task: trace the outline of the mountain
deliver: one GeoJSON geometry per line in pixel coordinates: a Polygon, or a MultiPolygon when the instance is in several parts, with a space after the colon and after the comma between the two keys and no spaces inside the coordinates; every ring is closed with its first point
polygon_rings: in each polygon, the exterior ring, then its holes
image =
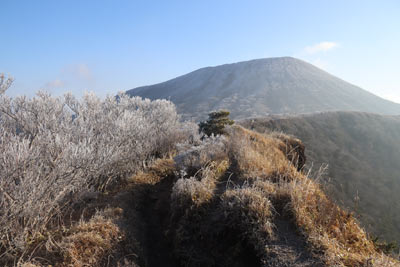
{"type": "Polygon", "coordinates": [[[355,112],[328,112],[326,113],[288,117],[263,118],[243,120],[239,123],[246,127],[261,132],[277,131],[293,135],[302,140],[306,148],[306,157],[310,167],[313,161],[313,168],[318,168],[321,164],[328,163],[327,175],[330,179],[328,186],[333,198],[346,207],[355,211],[361,216],[360,220],[367,229],[387,240],[400,242],[400,120],[400,116],[387,116],[355,112]]]}
{"type": "Polygon", "coordinates": [[[213,67],[203,68],[165,82],[149,86],[139,87],[126,92],[130,95],[153,99],[162,98],[169,99],[176,104],[179,113],[183,114],[185,118],[192,118],[196,120],[204,119],[211,110],[226,109],[231,110],[231,117],[235,119],[266,116],[272,114],[293,114],[343,110],[350,111],[360,111],[384,114],[400,114],[400,105],[383,99],[338,78],[312,65],[301,60],[289,57],[259,59],[213,67]]]}

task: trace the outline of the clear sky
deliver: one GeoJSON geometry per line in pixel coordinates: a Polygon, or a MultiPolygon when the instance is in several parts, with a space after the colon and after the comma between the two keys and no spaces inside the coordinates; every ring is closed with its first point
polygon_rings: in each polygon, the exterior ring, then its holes
{"type": "Polygon", "coordinates": [[[310,62],[345,80],[383,97],[400,103],[400,0],[378,0],[313,0],[238,1],[232,0],[139,1],[41,0],[0,0],[0,71],[11,75],[16,79],[8,94],[13,95],[25,94],[32,95],[39,89],[44,89],[56,95],[69,91],[79,95],[86,90],[92,90],[102,96],[144,85],[165,81],[202,67],[266,57],[293,56],[310,62]]]}

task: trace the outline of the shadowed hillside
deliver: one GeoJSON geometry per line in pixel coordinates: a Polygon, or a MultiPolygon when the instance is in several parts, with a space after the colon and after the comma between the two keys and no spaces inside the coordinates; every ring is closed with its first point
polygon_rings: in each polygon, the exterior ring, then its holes
{"type": "Polygon", "coordinates": [[[185,118],[191,118],[202,121],[211,110],[227,109],[231,111],[232,119],[255,117],[263,117],[271,114],[306,113],[343,110],[371,112],[385,114],[400,114],[400,105],[380,98],[358,87],[344,81],[312,65],[301,60],[289,57],[281,58],[272,58],[260,59],[212,67],[203,68],[165,82],[153,85],[141,87],[127,91],[128,94],[153,99],[169,99],[176,105],[179,113],[183,114],[185,118]]]}
{"type": "Polygon", "coordinates": [[[298,117],[254,119],[242,121],[243,125],[258,132],[281,131],[295,136],[301,139],[307,147],[306,152],[308,163],[314,162],[314,168],[328,162],[328,175],[331,179],[333,194],[342,204],[354,210],[361,215],[360,219],[366,227],[376,234],[389,241],[400,241],[400,141],[400,117],[390,116],[385,116],[363,113],[339,112],[332,112],[298,117]]]}

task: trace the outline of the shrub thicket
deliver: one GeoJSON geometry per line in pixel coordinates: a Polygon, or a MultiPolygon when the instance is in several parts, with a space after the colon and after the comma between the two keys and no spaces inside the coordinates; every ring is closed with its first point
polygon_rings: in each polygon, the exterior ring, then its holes
{"type": "Polygon", "coordinates": [[[8,255],[12,258],[29,251],[37,238],[42,238],[49,229],[62,223],[59,219],[64,216],[73,202],[79,201],[78,197],[89,191],[103,191],[139,170],[151,159],[169,152],[179,140],[184,140],[193,129],[179,122],[175,107],[171,102],[164,100],[152,101],[120,94],[118,98],[108,97],[101,99],[88,92],[81,100],[69,94],[62,97],[54,97],[47,93],[39,92],[33,99],[22,96],[13,98],[6,95],[5,91],[10,84],[0,75],[2,84],[0,98],[0,252],[3,256],[8,255]]]}

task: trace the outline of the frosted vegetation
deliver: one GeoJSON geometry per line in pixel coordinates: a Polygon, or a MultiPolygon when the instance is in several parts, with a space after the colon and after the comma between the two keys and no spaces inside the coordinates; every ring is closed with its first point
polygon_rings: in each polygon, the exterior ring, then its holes
{"type": "Polygon", "coordinates": [[[165,155],[179,142],[198,130],[191,124],[180,122],[174,106],[171,102],[164,100],[152,101],[138,97],[131,97],[121,94],[116,97],[107,97],[103,100],[88,92],[81,100],[69,94],[59,97],[54,97],[47,93],[39,92],[33,99],[23,96],[12,98],[4,93],[13,81],[1,76],[0,95],[0,253],[20,254],[29,245],[29,241],[44,233],[49,228],[61,223],[61,218],[79,198],[91,192],[104,191],[143,168],[153,158],[165,155]]]}
{"type": "Polygon", "coordinates": [[[262,135],[234,125],[223,129],[227,135],[200,135],[196,123],[181,122],[174,105],[166,100],[150,100],[121,94],[103,99],[89,93],[79,100],[69,93],[58,98],[42,91],[32,98],[22,96],[13,98],[4,94],[13,81],[0,75],[0,265],[28,267],[49,265],[60,266],[176,266],[174,260],[188,266],[292,266],[322,266],[322,260],[328,266],[366,266],[372,259],[377,266],[398,266],[397,262],[380,254],[353,217],[330,201],[317,184],[306,176],[299,164],[304,161],[304,147],[300,140],[281,134],[262,135]],[[319,252],[315,256],[309,248],[319,252]],[[299,254],[305,255],[298,263],[299,254]]]}

